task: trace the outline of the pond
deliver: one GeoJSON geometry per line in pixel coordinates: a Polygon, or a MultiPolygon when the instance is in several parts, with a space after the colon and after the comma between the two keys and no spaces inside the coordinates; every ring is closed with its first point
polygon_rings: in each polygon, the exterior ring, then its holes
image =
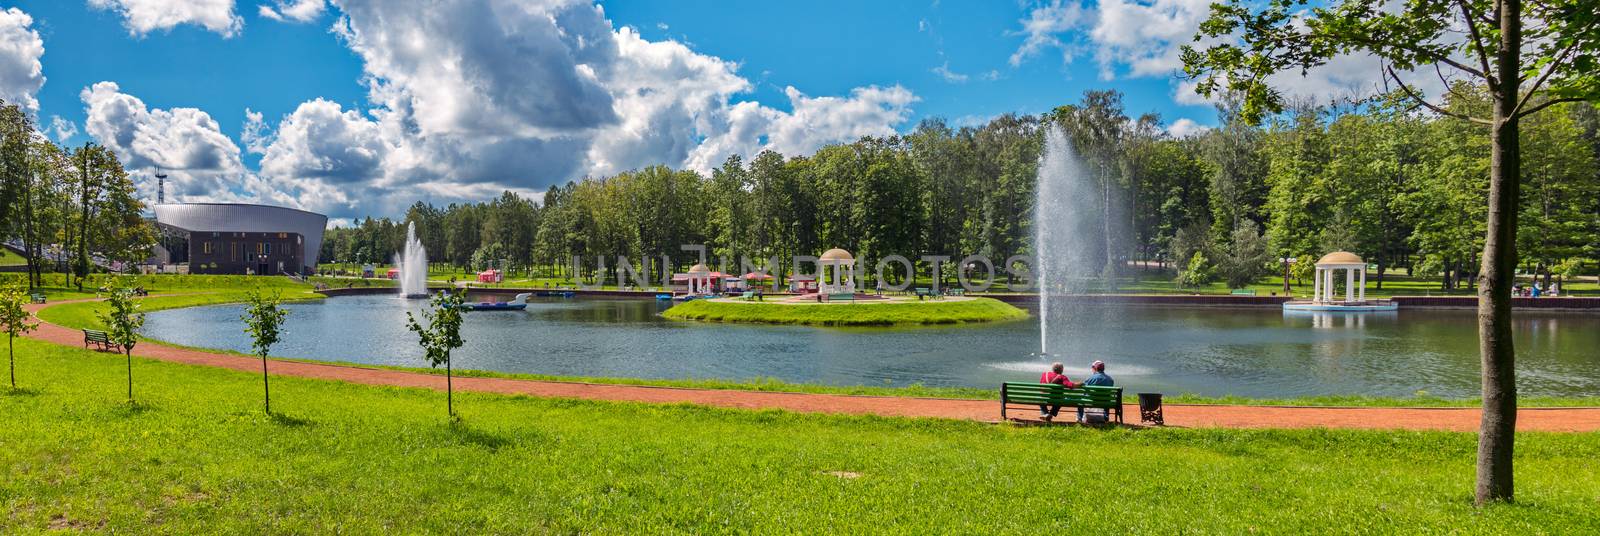
{"type": "MultiPolygon", "coordinates": [[[[1331,395],[1474,397],[1479,389],[1475,312],[1471,310],[1405,310],[1389,313],[1292,313],[1262,308],[1080,307],[1051,331],[1052,348],[1067,348],[1054,358],[1038,356],[1038,320],[977,325],[903,328],[828,328],[687,323],[663,320],[658,313],[671,305],[645,300],[535,298],[526,311],[468,313],[464,331],[466,345],[455,353],[456,368],[568,376],[741,380],[770,377],[788,382],[838,385],[998,387],[1001,381],[1033,381],[1052,359],[1066,362],[1070,378],[1081,379],[1092,359],[1106,360],[1109,374],[1128,390],[1262,398],[1331,395]]],[[[425,302],[382,296],[356,296],[290,304],[284,338],[272,351],[277,356],[383,365],[424,366],[415,335],[404,329],[406,311],[420,311],[425,302]]],[[[1515,323],[1520,392],[1526,396],[1600,396],[1600,314],[1519,313],[1515,323]]],[[[250,351],[239,318],[243,305],[221,305],[149,313],[144,335],[182,345],[250,351]]]]}

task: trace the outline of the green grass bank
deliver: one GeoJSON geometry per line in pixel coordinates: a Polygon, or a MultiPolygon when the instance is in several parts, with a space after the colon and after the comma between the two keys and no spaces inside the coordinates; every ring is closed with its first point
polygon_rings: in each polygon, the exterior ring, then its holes
{"type": "Polygon", "coordinates": [[[696,300],[676,305],[662,313],[663,317],[676,320],[745,323],[790,324],[824,326],[884,326],[950,324],[1026,319],[1026,311],[991,298],[974,298],[965,300],[934,300],[915,302],[836,304],[822,304],[696,300]]]}
{"type": "Polygon", "coordinates": [[[135,359],[136,406],[123,402],[124,364],[120,356],[19,340],[19,390],[0,389],[0,463],[9,475],[0,481],[0,534],[72,530],[191,533],[453,532],[458,533],[1036,533],[1040,531],[1176,533],[1592,533],[1599,529],[1600,472],[1579,470],[1600,456],[1598,434],[1520,434],[1517,452],[1518,503],[1478,509],[1470,505],[1475,436],[1440,432],[1157,430],[1108,430],[820,415],[458,394],[459,424],[445,420],[442,393],[291,378],[273,378],[274,419],[262,415],[259,375],[135,359]]]}

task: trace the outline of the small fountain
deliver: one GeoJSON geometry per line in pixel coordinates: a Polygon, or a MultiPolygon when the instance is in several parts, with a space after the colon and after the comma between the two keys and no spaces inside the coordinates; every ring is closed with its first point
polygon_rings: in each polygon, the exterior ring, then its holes
{"type": "Polygon", "coordinates": [[[1036,266],[1040,313],[1040,355],[1052,355],[1049,341],[1053,324],[1058,330],[1064,321],[1072,316],[1067,302],[1052,303],[1051,295],[1083,293],[1105,261],[1096,255],[1097,237],[1101,235],[1098,218],[1098,195],[1092,178],[1082,168],[1065,133],[1059,125],[1053,125],[1046,130],[1044,150],[1040,157],[1036,186],[1034,213],[1034,243],[1037,259],[1036,266]]]}
{"type": "Polygon", "coordinates": [[[396,256],[395,263],[399,272],[400,294],[402,298],[424,298],[428,297],[427,281],[428,267],[425,249],[415,235],[415,223],[408,223],[406,241],[402,253],[396,256]]]}

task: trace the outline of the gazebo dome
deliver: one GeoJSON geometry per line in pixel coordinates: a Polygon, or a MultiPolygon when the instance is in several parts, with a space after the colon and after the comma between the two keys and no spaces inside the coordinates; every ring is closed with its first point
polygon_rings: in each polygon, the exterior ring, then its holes
{"type": "Polygon", "coordinates": [[[853,256],[846,250],[838,248],[834,248],[823,253],[819,260],[826,261],[854,261],[853,256]]]}
{"type": "Polygon", "coordinates": [[[705,274],[710,272],[709,268],[703,263],[698,263],[690,268],[689,273],[694,274],[705,274]]]}
{"type": "Polygon", "coordinates": [[[1320,266],[1334,264],[1365,264],[1362,258],[1352,253],[1344,251],[1337,251],[1328,254],[1319,259],[1316,264],[1320,266]]]}

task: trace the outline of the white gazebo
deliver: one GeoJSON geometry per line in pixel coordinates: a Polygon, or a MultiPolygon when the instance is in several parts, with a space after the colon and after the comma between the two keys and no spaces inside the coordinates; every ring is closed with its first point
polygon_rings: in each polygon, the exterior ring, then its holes
{"type": "Polygon", "coordinates": [[[852,293],[856,292],[855,281],[855,261],[853,257],[848,251],[839,248],[835,248],[827,251],[818,258],[818,291],[823,294],[852,293]]]}
{"type": "Polygon", "coordinates": [[[713,275],[709,268],[703,263],[698,263],[692,267],[688,273],[688,293],[692,295],[705,294],[711,294],[713,291],[713,275]]]}
{"type": "Polygon", "coordinates": [[[1345,270],[1346,293],[1343,303],[1365,303],[1365,272],[1367,265],[1363,259],[1353,253],[1342,251],[1338,251],[1325,255],[1315,263],[1315,274],[1313,303],[1320,304],[1334,303],[1338,301],[1335,286],[1335,277],[1338,270],[1345,270]]]}

